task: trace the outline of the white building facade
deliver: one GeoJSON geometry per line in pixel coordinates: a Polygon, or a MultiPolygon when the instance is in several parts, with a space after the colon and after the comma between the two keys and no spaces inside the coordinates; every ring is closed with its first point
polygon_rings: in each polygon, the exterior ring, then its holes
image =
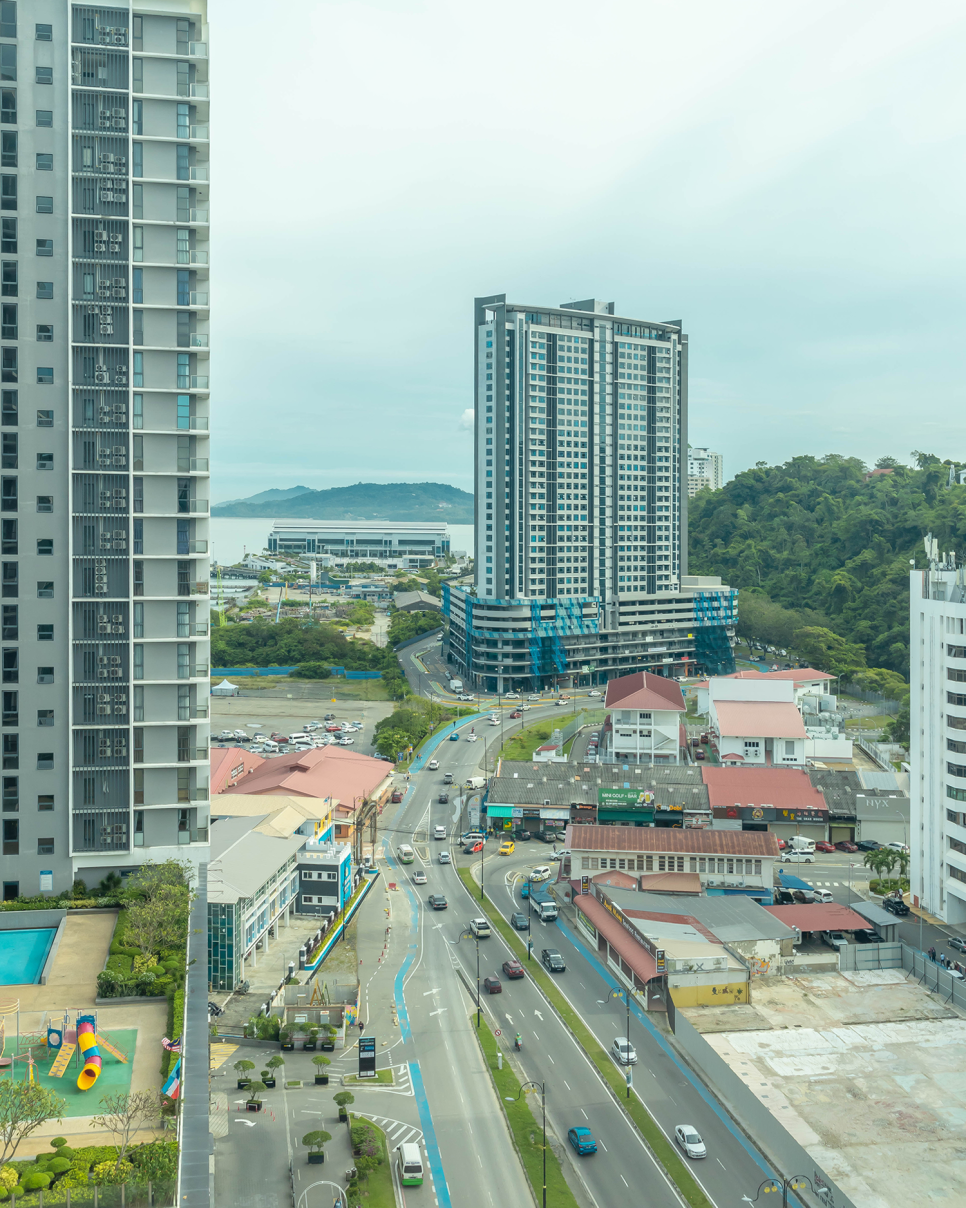
{"type": "Polygon", "coordinates": [[[160,0],[151,9],[37,2],[2,5],[2,287],[3,822],[3,897],[68,890],[75,876],[90,884],[149,860],[208,858],[208,63],[205,0],[160,0]]]}
{"type": "Polygon", "coordinates": [[[966,570],[934,557],[929,570],[910,572],[910,762],[911,768],[910,799],[911,893],[915,902],[952,925],[966,923],[966,570]]]}
{"type": "Polygon", "coordinates": [[[687,480],[688,496],[693,497],[698,491],[707,487],[713,490],[718,490],[724,485],[723,472],[723,456],[706,448],[689,448],[687,456],[687,480]]]}

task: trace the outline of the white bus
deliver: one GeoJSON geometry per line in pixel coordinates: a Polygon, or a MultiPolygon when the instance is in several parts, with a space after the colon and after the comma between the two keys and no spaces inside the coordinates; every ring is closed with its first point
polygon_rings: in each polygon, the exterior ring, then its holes
{"type": "Polygon", "coordinates": [[[396,1147],[397,1157],[397,1169],[401,1183],[405,1186],[421,1185],[423,1181],[423,1165],[418,1145],[411,1143],[402,1143],[396,1147]]]}

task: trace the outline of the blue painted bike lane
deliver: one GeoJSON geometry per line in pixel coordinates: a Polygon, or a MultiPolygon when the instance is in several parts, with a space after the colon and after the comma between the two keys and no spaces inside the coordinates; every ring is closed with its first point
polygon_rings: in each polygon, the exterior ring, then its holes
{"type": "MultiPolygon", "coordinates": [[[[431,1112],[418,1061],[412,1058],[408,1063],[421,1126],[424,1136],[427,1158],[439,1204],[444,1208],[452,1208],[450,1196],[431,1112]]],[[[400,1024],[400,1035],[404,1045],[412,1042],[412,1031],[405,996],[405,980],[418,954],[418,900],[410,885],[400,877],[399,882],[405,890],[413,908],[408,951],[393,981],[393,992],[400,1024]]],[[[386,859],[388,866],[395,871],[398,865],[387,850],[386,859]]],[[[412,787],[406,794],[400,812],[408,802],[412,787]]]]}

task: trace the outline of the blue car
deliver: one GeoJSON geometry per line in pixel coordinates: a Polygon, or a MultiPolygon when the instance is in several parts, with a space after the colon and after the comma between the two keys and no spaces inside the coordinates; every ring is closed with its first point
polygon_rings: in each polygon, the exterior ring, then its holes
{"type": "Polygon", "coordinates": [[[454,731],[449,735],[449,741],[459,741],[459,736],[458,732],[454,731]]]}
{"type": "Polygon", "coordinates": [[[597,1144],[590,1130],[584,1127],[575,1127],[568,1130],[568,1140],[578,1155],[592,1154],[597,1152],[597,1144]]]}

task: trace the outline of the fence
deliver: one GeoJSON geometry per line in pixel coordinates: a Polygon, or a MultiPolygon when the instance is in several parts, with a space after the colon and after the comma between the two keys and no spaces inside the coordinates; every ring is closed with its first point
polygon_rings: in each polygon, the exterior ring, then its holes
{"type": "MultiPolygon", "coordinates": [[[[211,673],[212,677],[219,676],[233,676],[237,677],[254,676],[279,677],[288,676],[299,668],[297,664],[292,666],[225,668],[212,668],[211,673]]],[[[332,676],[339,677],[343,676],[347,679],[380,679],[382,674],[380,671],[359,671],[347,670],[343,667],[335,666],[330,666],[329,670],[332,676]]]]}
{"type": "Polygon", "coordinates": [[[441,625],[439,628],[423,632],[411,638],[397,644],[392,648],[396,652],[402,650],[409,646],[425,640],[438,634],[443,632],[443,628],[441,625]]]}
{"type": "Polygon", "coordinates": [[[62,1208],[158,1208],[173,1208],[177,1203],[176,1183],[172,1181],[125,1183],[118,1185],[92,1185],[59,1189],[56,1184],[52,1189],[26,1193],[22,1196],[11,1196],[7,1202],[13,1208],[18,1204],[25,1208],[62,1208]]]}
{"type": "Polygon", "coordinates": [[[966,982],[930,959],[927,954],[902,942],[902,967],[928,989],[942,996],[946,1003],[966,1012],[966,982]]]}
{"type": "Polygon", "coordinates": [[[851,944],[839,949],[839,967],[841,971],[860,971],[901,968],[903,964],[901,943],[897,942],[872,944],[851,944]]]}
{"type": "Polygon", "coordinates": [[[895,744],[887,744],[879,743],[867,738],[858,738],[855,743],[885,771],[894,771],[893,760],[898,761],[905,757],[901,749],[895,744]]]}
{"type": "Polygon", "coordinates": [[[798,1191],[800,1202],[828,1208],[855,1208],[854,1204],[807,1152],[775,1118],[768,1109],[680,1012],[668,1002],[668,1017],[677,1043],[745,1131],[751,1135],[785,1175],[807,1175],[816,1193],[798,1191]]]}
{"type": "Polygon", "coordinates": [[[853,683],[839,683],[839,694],[855,698],[868,703],[873,703],[879,706],[882,714],[894,716],[899,713],[901,706],[899,702],[885,697],[881,694],[863,689],[853,683]]]}

